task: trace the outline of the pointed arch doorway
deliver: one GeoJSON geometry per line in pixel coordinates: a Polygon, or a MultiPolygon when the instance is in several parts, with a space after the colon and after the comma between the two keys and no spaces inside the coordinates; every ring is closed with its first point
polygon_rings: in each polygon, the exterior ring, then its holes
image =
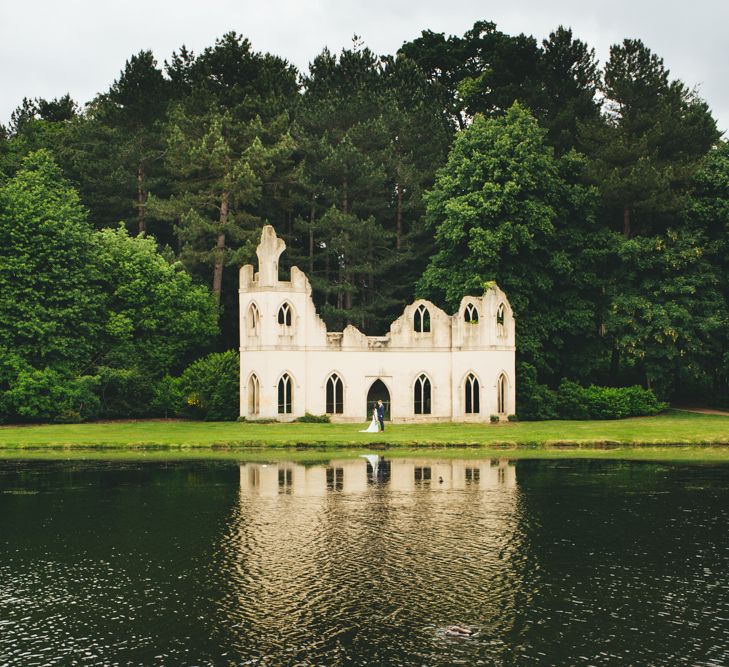
{"type": "Polygon", "coordinates": [[[370,419],[372,415],[372,412],[378,400],[382,400],[385,407],[385,415],[384,419],[389,421],[391,417],[391,403],[389,390],[382,380],[378,379],[372,383],[369,389],[366,402],[367,418],[370,419]]]}

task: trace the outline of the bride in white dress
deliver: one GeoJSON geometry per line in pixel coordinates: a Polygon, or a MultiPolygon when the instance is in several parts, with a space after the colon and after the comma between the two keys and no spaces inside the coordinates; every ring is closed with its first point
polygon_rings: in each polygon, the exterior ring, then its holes
{"type": "Polygon", "coordinates": [[[379,432],[379,426],[377,416],[377,408],[373,408],[372,419],[367,429],[360,430],[360,432],[370,433],[375,432],[379,432]]]}

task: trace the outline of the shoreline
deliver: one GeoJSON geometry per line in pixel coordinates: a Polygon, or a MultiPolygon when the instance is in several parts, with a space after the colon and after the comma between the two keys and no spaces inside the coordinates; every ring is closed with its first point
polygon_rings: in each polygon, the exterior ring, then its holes
{"type": "Polygon", "coordinates": [[[398,451],[449,452],[468,452],[470,456],[486,456],[489,451],[496,456],[584,456],[607,457],[622,452],[661,452],[661,458],[690,448],[694,459],[700,451],[705,458],[729,460],[729,416],[670,410],[660,415],[608,421],[571,421],[515,422],[490,425],[452,423],[388,425],[382,434],[359,433],[358,425],[345,424],[210,422],[154,420],[55,425],[4,426],[0,431],[0,458],[79,456],[146,456],[150,453],[171,458],[206,458],[293,454],[307,456],[316,453],[387,451],[389,456],[398,451]]]}

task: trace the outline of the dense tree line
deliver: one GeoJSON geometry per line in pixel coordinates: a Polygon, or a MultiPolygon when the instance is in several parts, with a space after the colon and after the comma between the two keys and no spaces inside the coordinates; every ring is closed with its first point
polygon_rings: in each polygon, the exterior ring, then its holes
{"type": "Polygon", "coordinates": [[[543,40],[500,32],[492,22],[478,22],[461,37],[426,31],[392,55],[378,56],[356,40],[338,55],[324,49],[302,73],[278,56],[256,52],[247,40],[231,32],[197,55],[183,46],[161,65],[148,50],[132,56],[109,88],[82,108],[71,98],[23,100],[0,135],[0,414],[17,420],[36,386],[58,386],[69,414],[140,415],[158,413],[181,401],[169,379],[203,354],[237,347],[237,266],[252,261],[261,225],[270,221],[287,242],[286,260],[309,273],[317,306],[331,329],[353,323],[367,333],[381,333],[417,293],[453,310],[463,293],[478,293],[493,279],[509,294],[518,321],[518,403],[526,416],[550,416],[548,393],[565,379],[587,385],[644,385],[665,399],[728,400],[729,151],[705,102],[685,84],[672,78],[662,59],[637,39],[614,45],[602,68],[591,48],[562,26],[543,40]]]}

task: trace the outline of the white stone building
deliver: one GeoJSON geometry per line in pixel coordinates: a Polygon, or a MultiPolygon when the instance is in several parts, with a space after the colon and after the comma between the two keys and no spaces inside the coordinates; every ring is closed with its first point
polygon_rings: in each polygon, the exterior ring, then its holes
{"type": "Polygon", "coordinates": [[[493,414],[503,418],[515,412],[515,321],[506,295],[494,284],[480,297],[463,297],[457,313],[451,316],[423,298],[406,307],[385,336],[366,336],[351,324],[341,332],[328,332],[313,303],[309,280],[297,267],[292,267],[289,281],[279,280],[279,258],[286,246],[271,226],[264,226],[257,252],[259,267],[257,274],[251,264],[240,269],[240,414],[248,419],[273,418],[286,421],[308,414],[329,414],[333,421],[368,422],[374,403],[380,398],[386,406],[386,418],[396,422],[430,422],[441,421],[488,422],[493,414]]]}

